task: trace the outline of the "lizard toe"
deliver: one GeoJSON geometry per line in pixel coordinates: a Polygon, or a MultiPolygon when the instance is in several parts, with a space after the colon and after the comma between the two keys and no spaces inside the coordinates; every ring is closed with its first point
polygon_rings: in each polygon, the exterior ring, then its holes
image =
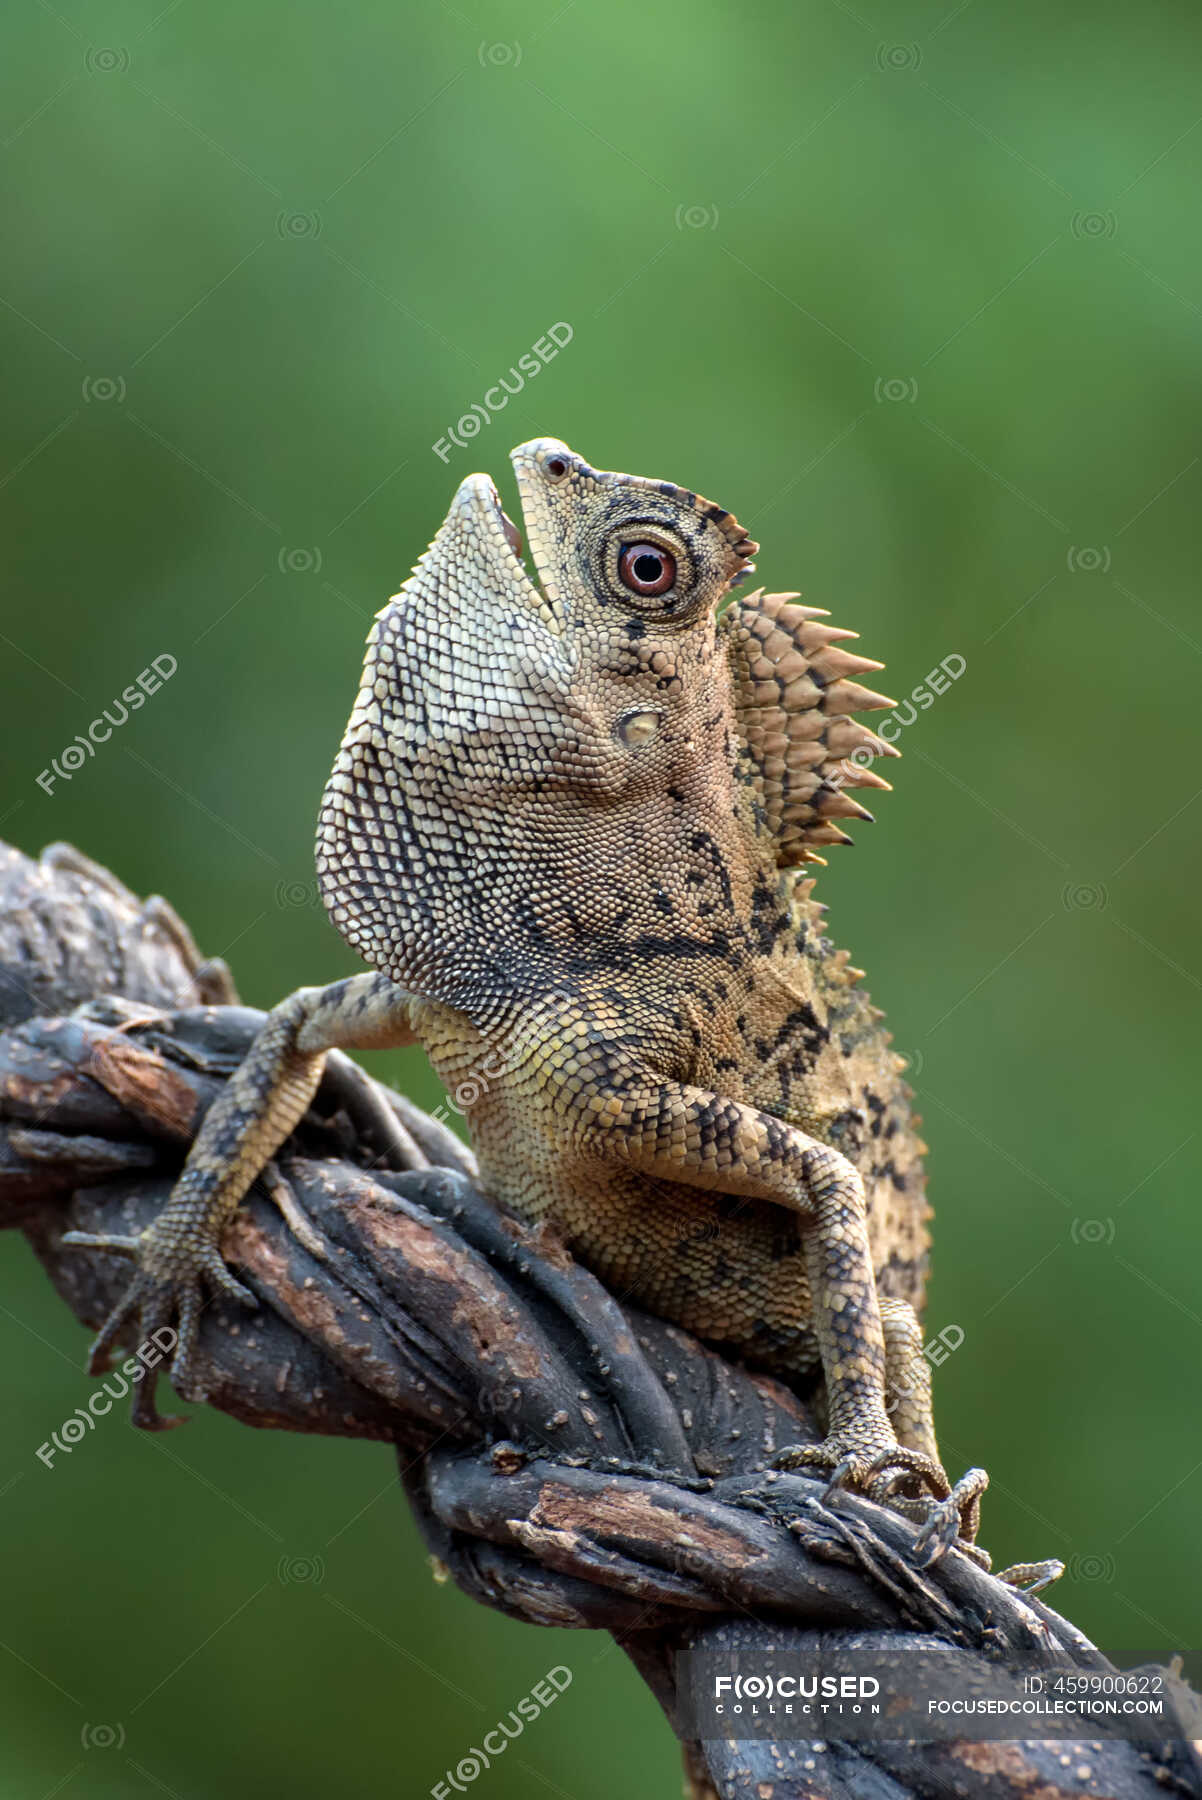
{"type": "Polygon", "coordinates": [[[985,1470],[971,1469],[942,1496],[936,1496],[937,1503],[931,1508],[915,1540],[915,1553],[919,1566],[928,1567],[939,1561],[951,1548],[972,1545],[979,1523],[980,1497],[989,1483],[985,1470]]]}
{"type": "Polygon", "coordinates": [[[91,1233],[71,1231],[64,1234],[60,1242],[69,1246],[103,1250],[111,1253],[123,1255],[135,1260],[141,1256],[142,1240],[140,1235],[131,1236],[123,1234],[91,1233]]]}
{"type": "Polygon", "coordinates": [[[951,1483],[939,1463],[925,1453],[900,1445],[895,1445],[874,1455],[868,1467],[869,1496],[883,1505],[895,1504],[900,1483],[911,1491],[901,1496],[906,1499],[921,1497],[924,1492],[938,1501],[946,1500],[952,1492],[951,1483]]]}
{"type": "Polygon", "coordinates": [[[198,1370],[196,1351],[200,1316],[205,1304],[199,1280],[194,1277],[183,1284],[176,1294],[177,1332],[176,1346],[171,1366],[171,1379],[178,1392],[189,1402],[200,1404],[208,1398],[207,1386],[198,1370]]]}
{"type": "Polygon", "coordinates": [[[824,1495],[824,1503],[840,1490],[863,1489],[873,1462],[862,1449],[848,1444],[836,1434],[821,1443],[788,1446],[774,1457],[771,1466],[776,1469],[790,1471],[810,1469],[829,1473],[829,1480],[824,1495]]]}
{"type": "Polygon", "coordinates": [[[204,1275],[215,1291],[229,1297],[248,1309],[257,1309],[260,1303],[257,1297],[230,1273],[216,1245],[209,1245],[198,1260],[198,1269],[204,1275]]]}
{"type": "Polygon", "coordinates": [[[161,1352],[163,1337],[177,1338],[173,1322],[176,1311],[174,1286],[140,1270],[107,1318],[89,1350],[88,1372],[97,1377],[111,1369],[113,1349],[122,1338],[136,1342],[135,1358],[124,1368],[132,1377],[131,1422],[143,1429],[165,1429],[185,1421],[177,1416],[159,1416],[155,1406],[155,1392],[159,1373],[158,1356],[148,1354],[150,1350],[161,1352]]]}
{"type": "Polygon", "coordinates": [[[179,1394],[197,1404],[207,1399],[207,1386],[197,1364],[198,1324],[206,1302],[205,1285],[248,1307],[258,1307],[258,1299],[227,1270],[215,1244],[203,1244],[181,1259],[177,1250],[173,1263],[165,1269],[154,1225],[135,1238],[104,1234],[71,1233],[66,1240],[85,1248],[112,1251],[132,1257],[139,1265],[129,1285],[108,1316],[89,1350],[88,1372],[97,1376],[110,1369],[112,1352],[120,1340],[135,1340],[142,1369],[134,1384],[131,1421],[141,1429],[164,1430],[184,1421],[178,1415],[159,1415],[155,1402],[158,1373],[154,1360],[143,1353],[148,1344],[161,1350],[168,1342],[173,1351],[170,1376],[179,1394]]]}
{"type": "MultiPolygon", "coordinates": [[[[820,1442],[799,1443],[785,1446],[773,1456],[770,1467],[782,1470],[794,1470],[805,1467],[830,1470],[857,1453],[854,1448],[833,1435],[820,1442]]],[[[867,1467],[867,1459],[861,1456],[861,1463],[867,1467]]]]}
{"type": "Polygon", "coordinates": [[[135,1280],[105,1320],[98,1334],[89,1347],[87,1362],[87,1372],[94,1377],[105,1374],[111,1368],[111,1354],[128,1321],[138,1313],[140,1305],[139,1283],[135,1280]]]}
{"type": "Polygon", "coordinates": [[[998,1573],[997,1579],[1026,1594],[1035,1594],[1060,1578],[1065,1573],[1065,1564],[1057,1559],[1048,1559],[1043,1561],[1015,1564],[998,1573]]]}
{"type": "Polygon", "coordinates": [[[842,1490],[858,1490],[864,1487],[869,1465],[863,1456],[853,1451],[845,1454],[836,1462],[831,1470],[828,1484],[823,1496],[824,1504],[829,1504],[833,1497],[842,1490]]]}
{"type": "Polygon", "coordinates": [[[926,1568],[941,1560],[955,1545],[960,1535],[960,1517],[958,1508],[948,1498],[931,1508],[915,1540],[915,1561],[919,1567],[926,1568]]]}
{"type": "MultiPolygon", "coordinates": [[[[141,1276],[134,1286],[139,1307],[139,1337],[142,1343],[157,1343],[167,1334],[178,1342],[175,1320],[177,1311],[176,1293],[172,1284],[141,1276]]],[[[141,1381],[134,1387],[130,1418],[135,1428],[153,1431],[168,1430],[188,1422],[186,1415],[158,1413],[155,1397],[161,1368],[147,1361],[141,1381]]]]}
{"type": "MultiPolygon", "coordinates": [[[[140,1317],[147,1292],[146,1277],[138,1272],[114,1308],[110,1312],[89,1348],[87,1370],[93,1376],[103,1375],[111,1366],[111,1353],[127,1324],[136,1315],[140,1317]]],[[[102,1250],[139,1261],[143,1250],[143,1237],[106,1233],[96,1234],[72,1231],[63,1235],[62,1243],[77,1247],[102,1250]]]]}

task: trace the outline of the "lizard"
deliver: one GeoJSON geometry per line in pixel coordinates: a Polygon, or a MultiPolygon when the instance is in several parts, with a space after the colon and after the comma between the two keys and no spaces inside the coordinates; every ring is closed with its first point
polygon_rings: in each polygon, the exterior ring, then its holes
{"type": "MultiPolygon", "coordinates": [[[[204,1399],[196,1332],[207,1289],[256,1305],[223,1261],[220,1241],[244,1194],[308,1109],[329,1051],[421,1044],[448,1091],[472,1091],[468,1124],[485,1191],[525,1223],[546,1222],[611,1289],[754,1365],[809,1385],[825,1402],[826,1438],[780,1451],[777,1468],[812,1468],[926,1521],[919,1545],[930,1556],[975,1539],[985,1472],[973,1469],[953,1488],[939,1459],[919,1320],[930,1252],[921,1142],[901,1059],[846,952],[832,946],[808,868],[869,813],[848,789],[890,786],[868,764],[898,752],[851,715],[895,704],[857,679],[884,666],[844,647],[855,636],[791,593],[741,592],[758,548],[728,511],[671,482],[594,469],[558,438],[536,438],[511,452],[530,555],[486,473],[466,477],[431,545],[374,620],[355,704],[321,802],[315,854],[320,891],[333,924],[369,970],[323,988],[301,988],[276,1006],[204,1121],[165,1207],[138,1237],[71,1232],[68,1242],[133,1258],[134,1278],[92,1345],[90,1368],[101,1373],[123,1333],[178,1326],[171,1378],[185,1399],[204,1399]]],[[[140,1394],[137,1424],[169,1425],[140,1394]]]]}

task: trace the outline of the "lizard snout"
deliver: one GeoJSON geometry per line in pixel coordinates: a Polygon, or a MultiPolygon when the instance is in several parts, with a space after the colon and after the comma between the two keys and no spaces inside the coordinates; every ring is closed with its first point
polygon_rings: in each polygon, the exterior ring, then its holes
{"type": "Polygon", "coordinates": [[[531,440],[514,448],[511,454],[511,461],[520,484],[524,477],[536,475],[547,481],[554,483],[564,480],[571,472],[592,474],[587,464],[562,441],[553,437],[543,437],[531,440]]]}

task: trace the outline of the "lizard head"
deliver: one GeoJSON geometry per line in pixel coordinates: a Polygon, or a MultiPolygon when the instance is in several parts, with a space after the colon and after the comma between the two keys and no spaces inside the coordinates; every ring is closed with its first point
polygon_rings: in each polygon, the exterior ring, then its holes
{"type": "Polygon", "coordinates": [[[726,733],[725,674],[715,628],[718,605],[753,566],[748,560],[758,548],[728,511],[671,482],[596,469],[557,438],[539,438],[511,452],[539,597],[560,642],[574,751],[570,777],[584,806],[645,805],[650,797],[671,787],[712,784],[726,733]]]}
{"type": "Polygon", "coordinates": [[[727,590],[751,570],[749,559],[759,549],[727,511],[670,482],[596,470],[556,438],[541,438],[519,446],[511,453],[533,560],[544,594],[561,625],[598,640],[624,634],[629,639],[660,635],[670,638],[690,630],[713,611],[727,590]]]}
{"type": "MultiPolygon", "coordinates": [[[[797,797],[801,776],[773,788],[776,718],[757,715],[756,665],[776,655],[798,623],[776,608],[770,634],[761,628],[754,595],[719,614],[719,603],[748,571],[756,547],[729,512],[670,482],[595,470],[560,440],[540,437],[512,452],[533,568],[487,474],[463,480],[438,534],[371,630],[359,694],[323,799],[316,851],[320,884],[335,925],[363,958],[401,983],[456,1004],[494,985],[497,960],[508,958],[506,983],[545,953],[553,966],[580,935],[600,943],[638,913],[658,927],[670,913],[704,919],[731,902],[731,880],[752,870],[746,835],[761,839],[755,856],[772,862],[774,813],[757,795],[797,797]],[[748,607],[746,628],[736,632],[731,616],[748,607]]],[[[791,677],[815,664],[807,695],[772,687],[781,705],[821,706],[831,669],[795,656],[778,671],[791,677]]],[[[807,726],[804,756],[813,765],[816,733],[807,726]]]]}

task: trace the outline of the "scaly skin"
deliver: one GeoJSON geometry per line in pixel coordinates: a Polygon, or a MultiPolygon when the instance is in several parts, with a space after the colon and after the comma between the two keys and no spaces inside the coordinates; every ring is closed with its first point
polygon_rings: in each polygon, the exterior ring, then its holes
{"type": "Polygon", "coordinates": [[[785,1454],[785,1465],[815,1464],[911,1511],[926,1490],[938,1547],[975,1534],[979,1470],[953,1492],[938,1462],[919,1327],[928,1245],[921,1153],[899,1059],[844,954],[827,941],[803,866],[844,836],[835,819],[866,815],[846,789],[884,783],[863,764],[889,749],[848,715],[887,702],[851,678],[877,665],[837,647],[847,636],[786,594],[727,599],[756,548],[725,511],[671,484],[594,471],[557,439],[540,439],[513,452],[537,586],[487,476],[468,476],[435,540],[370,633],[362,686],[321,806],[316,867],[336,927],[377,974],[293,995],[271,1014],[249,1057],[208,1115],[168,1206],[140,1240],[80,1239],[135,1255],[140,1272],[94,1349],[98,1366],[129,1318],[143,1330],[180,1318],[176,1386],[201,1395],[192,1355],[203,1280],[248,1299],[223,1266],[218,1241],[247,1186],[306,1110],[328,1049],[421,1041],[449,1092],[470,1095],[469,1126],[487,1191],[525,1220],[547,1219],[614,1291],[759,1364],[825,1385],[828,1440],[785,1454]]]}

